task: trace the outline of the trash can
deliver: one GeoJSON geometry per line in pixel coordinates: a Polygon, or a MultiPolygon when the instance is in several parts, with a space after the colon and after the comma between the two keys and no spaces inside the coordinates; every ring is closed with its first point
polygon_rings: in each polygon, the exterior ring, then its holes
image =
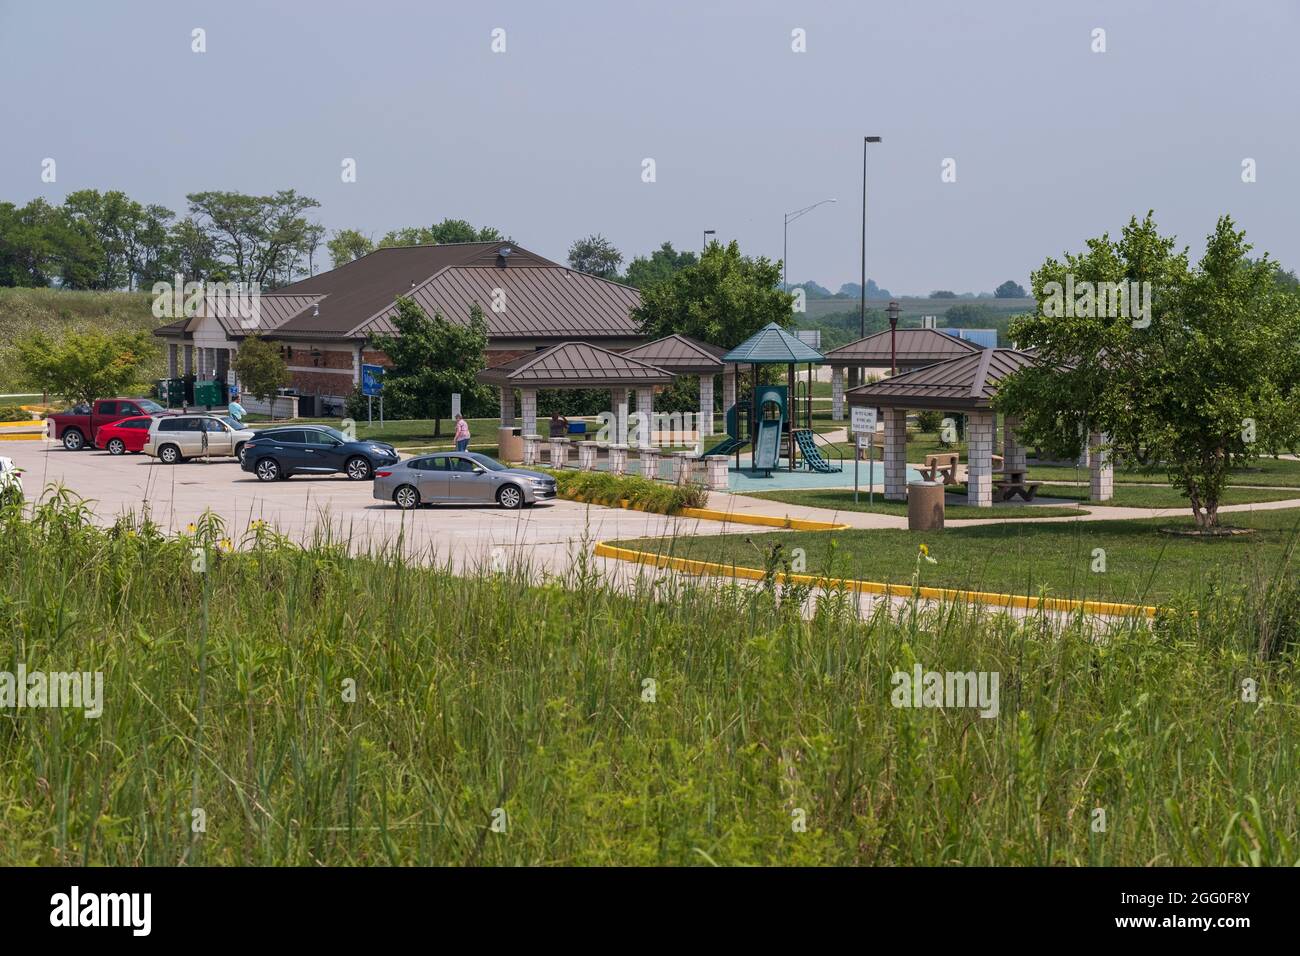
{"type": "Polygon", "coordinates": [[[943,530],[945,509],[944,486],[941,481],[915,481],[908,484],[907,489],[908,511],[908,530],[943,530]]]}
{"type": "Polygon", "coordinates": [[[505,462],[520,462],[524,461],[522,431],[521,427],[501,426],[498,430],[498,459],[505,462]]]}

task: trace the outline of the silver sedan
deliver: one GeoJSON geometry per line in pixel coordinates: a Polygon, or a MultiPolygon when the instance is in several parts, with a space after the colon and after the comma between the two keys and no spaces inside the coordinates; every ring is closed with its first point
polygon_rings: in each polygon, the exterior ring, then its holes
{"type": "Polygon", "coordinates": [[[505,508],[512,509],[556,497],[556,482],[554,477],[541,472],[509,467],[485,455],[469,452],[445,452],[412,458],[378,468],[374,475],[373,498],[395,502],[401,509],[413,509],[422,504],[486,504],[494,502],[505,508]]]}

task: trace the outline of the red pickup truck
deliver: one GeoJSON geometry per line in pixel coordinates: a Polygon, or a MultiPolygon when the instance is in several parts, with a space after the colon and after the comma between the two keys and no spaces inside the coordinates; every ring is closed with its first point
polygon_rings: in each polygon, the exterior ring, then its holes
{"type": "Polygon", "coordinates": [[[47,420],[53,430],[51,437],[62,442],[66,449],[74,451],[93,446],[96,434],[100,427],[132,416],[165,414],[167,409],[150,399],[136,398],[95,399],[93,406],[79,405],[65,412],[48,416],[47,420]]]}

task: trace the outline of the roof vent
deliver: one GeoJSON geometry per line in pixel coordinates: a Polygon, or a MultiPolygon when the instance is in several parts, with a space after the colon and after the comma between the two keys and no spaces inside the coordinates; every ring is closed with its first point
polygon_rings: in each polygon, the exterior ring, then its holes
{"type": "Polygon", "coordinates": [[[498,248],[498,256],[501,266],[506,266],[508,262],[508,258],[512,255],[514,251],[509,245],[498,248]]]}

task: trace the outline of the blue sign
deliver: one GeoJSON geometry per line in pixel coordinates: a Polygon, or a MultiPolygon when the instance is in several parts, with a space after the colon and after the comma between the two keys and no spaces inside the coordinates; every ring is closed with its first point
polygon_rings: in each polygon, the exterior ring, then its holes
{"type": "Polygon", "coordinates": [[[376,396],[382,394],[383,380],[385,368],[379,365],[362,364],[361,369],[361,384],[362,394],[368,396],[376,396]]]}

